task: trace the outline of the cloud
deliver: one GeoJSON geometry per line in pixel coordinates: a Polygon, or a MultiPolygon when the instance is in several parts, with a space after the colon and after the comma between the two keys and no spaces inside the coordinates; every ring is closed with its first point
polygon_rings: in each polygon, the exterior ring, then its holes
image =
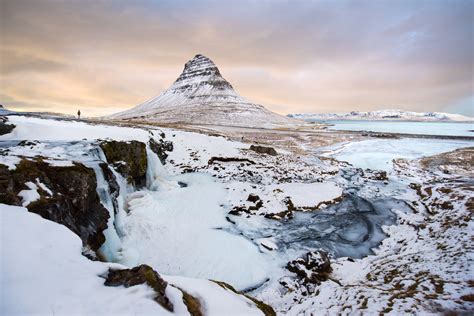
{"type": "MultiPolygon", "coordinates": [[[[94,115],[110,113],[131,107],[161,92],[177,78],[185,62],[197,53],[202,53],[214,60],[223,74],[243,96],[281,113],[347,111],[394,107],[412,110],[443,110],[473,95],[473,66],[474,44],[473,39],[474,1],[352,1],[141,1],[137,2],[107,1],[39,1],[7,0],[1,2],[0,17],[2,39],[0,84],[2,93],[21,103],[23,108],[40,106],[49,110],[75,112],[79,106],[94,115]]],[[[8,100],[0,100],[8,106],[8,100]]]]}

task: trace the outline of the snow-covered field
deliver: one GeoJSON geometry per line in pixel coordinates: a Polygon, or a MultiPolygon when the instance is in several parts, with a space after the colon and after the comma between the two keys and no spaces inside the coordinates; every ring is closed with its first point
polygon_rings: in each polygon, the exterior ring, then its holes
{"type": "Polygon", "coordinates": [[[438,112],[418,112],[398,110],[389,110],[363,111],[354,111],[346,113],[327,113],[313,114],[309,113],[297,114],[291,114],[287,116],[310,121],[321,120],[378,120],[391,121],[389,120],[408,121],[432,122],[441,121],[458,121],[473,122],[474,118],[457,114],[438,112]]]}
{"type": "Polygon", "coordinates": [[[435,139],[401,138],[403,139],[373,139],[355,142],[350,142],[329,147],[318,149],[323,152],[322,156],[332,157],[341,161],[345,161],[356,167],[366,169],[383,170],[388,171],[392,169],[393,165],[392,160],[399,158],[414,159],[437,154],[454,150],[459,148],[470,147],[474,146],[474,141],[443,140],[435,139]]]}
{"type": "Polygon", "coordinates": [[[358,120],[354,121],[350,120],[337,120],[333,121],[326,121],[324,122],[331,125],[327,128],[332,130],[355,131],[366,131],[386,133],[418,134],[423,135],[461,136],[470,136],[474,137],[474,123],[448,122],[408,122],[386,121],[362,121],[358,120]]]}
{"type": "MultiPolygon", "coordinates": [[[[431,312],[451,310],[467,311],[473,303],[460,302],[460,297],[470,291],[461,290],[471,272],[466,264],[470,250],[458,256],[458,261],[448,262],[434,239],[424,238],[444,220],[443,212],[433,219],[422,206],[434,208],[446,197],[435,194],[421,203],[416,193],[406,183],[435,181],[415,166],[409,176],[390,166],[391,159],[419,157],[471,146],[471,142],[440,141],[417,139],[379,139],[339,145],[326,149],[325,155],[352,163],[354,167],[332,160],[297,156],[277,148],[278,156],[259,154],[249,149],[249,144],[208,135],[153,127],[137,128],[15,116],[9,116],[9,123],[17,125],[13,132],[0,136],[0,163],[14,171],[22,159],[40,159],[53,166],[70,166],[77,162],[95,170],[100,201],[110,214],[105,242],[99,251],[108,262],[92,261],[83,256],[80,239],[63,226],[43,219],[27,211],[29,205],[41,199],[44,194],[52,196],[51,187],[37,179],[26,183],[24,190],[18,193],[24,207],[0,204],[1,224],[2,289],[1,314],[70,314],[72,310],[82,314],[163,314],[170,313],[153,300],[153,291],[146,285],[124,288],[105,287],[103,276],[110,267],[132,267],[142,264],[151,265],[170,285],[166,291],[178,314],[189,314],[183,303],[183,289],[201,301],[201,310],[208,315],[236,314],[241,315],[262,314],[253,301],[208,280],[224,281],[271,305],[279,313],[300,314],[382,312],[431,312]],[[174,147],[163,165],[150,146],[146,146],[147,166],[145,187],[138,188],[129,183],[110,163],[107,167],[115,177],[119,190],[113,201],[110,186],[100,166],[106,159],[96,140],[106,138],[122,141],[138,140],[148,144],[150,139],[171,141],[174,147]],[[285,267],[289,262],[319,248],[328,251],[333,271],[325,283],[308,285],[285,267]],[[427,249],[434,251],[428,257],[412,261],[402,258],[427,249]],[[413,284],[408,280],[415,280],[418,296],[405,298],[413,284]],[[369,170],[363,171],[355,167],[389,170],[388,177],[369,170]],[[442,294],[438,293],[440,280],[446,283],[442,294]],[[390,272],[400,265],[405,269],[397,274],[390,272]],[[419,275],[425,268],[436,272],[419,275]]],[[[450,247],[464,245],[469,238],[454,227],[439,239],[450,247]]],[[[470,196],[463,195],[449,212],[450,216],[466,216],[465,200],[470,196]]],[[[472,220],[465,229],[472,233],[472,220]]]]}

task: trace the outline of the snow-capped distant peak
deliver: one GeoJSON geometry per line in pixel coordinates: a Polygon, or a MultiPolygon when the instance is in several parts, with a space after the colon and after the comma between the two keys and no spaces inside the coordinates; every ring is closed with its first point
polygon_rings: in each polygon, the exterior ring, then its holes
{"type": "Polygon", "coordinates": [[[195,85],[208,85],[214,88],[223,90],[228,89],[234,89],[221,75],[219,70],[212,60],[200,54],[199,54],[186,63],[183,71],[171,88],[177,91],[181,90],[182,91],[188,90],[197,86],[195,85]]]}
{"type": "Polygon", "coordinates": [[[329,113],[313,114],[309,113],[297,114],[288,114],[289,117],[307,120],[391,120],[414,121],[474,121],[474,117],[461,116],[463,115],[438,112],[417,112],[397,110],[379,110],[375,111],[370,111],[364,112],[358,111],[354,111],[346,113],[329,113]]]}
{"type": "Polygon", "coordinates": [[[170,88],[166,90],[159,95],[131,109],[106,117],[113,119],[139,120],[156,122],[171,123],[205,124],[251,126],[270,126],[284,124],[293,124],[298,121],[274,113],[257,104],[251,103],[236,93],[231,84],[224,79],[215,63],[205,56],[198,54],[186,63],[182,72],[170,88]]]}

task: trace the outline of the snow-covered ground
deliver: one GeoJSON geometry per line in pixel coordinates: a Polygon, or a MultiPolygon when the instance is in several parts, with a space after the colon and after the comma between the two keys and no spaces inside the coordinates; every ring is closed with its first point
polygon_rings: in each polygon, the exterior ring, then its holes
{"type": "Polygon", "coordinates": [[[454,150],[459,148],[470,147],[474,146],[474,141],[441,140],[435,139],[401,138],[403,139],[373,139],[355,142],[340,144],[326,148],[318,149],[323,152],[322,156],[330,157],[347,162],[356,167],[366,169],[383,170],[388,171],[393,168],[392,160],[397,158],[414,159],[437,154],[454,150]]]}
{"type": "Polygon", "coordinates": [[[450,122],[408,122],[386,121],[365,121],[337,120],[335,121],[327,121],[325,122],[331,125],[327,128],[331,130],[356,131],[365,131],[387,133],[418,134],[423,135],[461,136],[470,136],[474,137],[474,123],[450,122]]]}
{"type": "Polygon", "coordinates": [[[81,240],[66,227],[44,219],[37,215],[29,212],[25,208],[0,204],[1,251],[0,280],[1,291],[0,304],[0,314],[5,315],[175,315],[189,315],[182,299],[181,289],[199,298],[207,315],[220,315],[230,310],[241,315],[263,315],[248,298],[233,293],[210,281],[186,278],[164,277],[170,283],[165,292],[173,305],[175,313],[170,312],[162,307],[153,300],[155,294],[152,288],[143,284],[128,288],[104,286],[104,277],[110,268],[118,269],[126,267],[116,264],[92,261],[83,256],[81,240]]]}
{"type": "MultiPolygon", "coordinates": [[[[469,272],[465,265],[465,253],[452,265],[442,255],[443,247],[436,248],[437,241],[427,237],[445,218],[442,213],[432,221],[421,205],[434,208],[444,196],[436,194],[421,203],[407,183],[430,181],[431,177],[415,168],[410,176],[396,173],[388,162],[395,158],[415,158],[468,146],[472,143],[416,139],[376,139],[327,148],[326,155],[352,163],[357,167],[389,170],[388,178],[367,170],[363,171],[335,161],[310,157],[301,157],[277,148],[278,156],[261,155],[251,150],[247,144],[209,135],[153,127],[137,128],[15,116],[9,116],[9,123],[17,125],[12,133],[0,136],[0,163],[13,170],[22,158],[33,159],[41,155],[48,164],[68,166],[77,161],[95,170],[102,203],[110,213],[109,226],[105,234],[107,239],[100,251],[111,263],[93,262],[82,256],[80,239],[64,227],[44,220],[22,207],[0,205],[2,232],[2,288],[12,288],[9,292],[2,291],[1,314],[28,314],[34,310],[44,313],[67,314],[75,309],[84,314],[164,314],[168,312],[152,300],[152,291],[145,285],[126,289],[104,287],[102,275],[111,267],[149,264],[171,284],[167,291],[177,311],[184,311],[181,289],[200,299],[205,312],[211,316],[232,313],[244,315],[260,313],[252,301],[208,280],[226,281],[240,290],[251,289],[250,294],[270,304],[280,313],[298,314],[311,313],[378,313],[392,310],[396,313],[436,311],[435,305],[445,310],[450,308],[466,310],[466,304],[454,301],[468,292],[455,279],[440,276],[448,270],[464,283],[469,272]],[[148,166],[146,186],[137,190],[109,165],[119,185],[118,210],[114,215],[106,181],[98,164],[106,159],[97,145],[97,139],[138,140],[147,143],[149,139],[160,140],[163,133],[174,146],[164,166],[147,145],[148,166]],[[333,272],[327,281],[309,291],[285,266],[288,262],[320,248],[328,251],[333,262],[333,272]],[[415,280],[419,297],[409,297],[405,303],[389,293],[408,293],[413,283],[408,280],[415,280]],[[418,261],[402,260],[396,252],[407,258],[420,251],[424,252],[435,251],[418,261]],[[393,272],[398,261],[403,267],[402,278],[393,272]],[[447,283],[442,294],[438,293],[440,279],[447,283]],[[436,272],[421,275],[424,265],[436,272]],[[417,300],[426,300],[417,308],[417,300]]],[[[25,184],[25,190],[19,193],[25,207],[37,200],[39,191],[46,192],[51,189],[43,183],[33,180],[25,184]]],[[[464,244],[468,241],[458,230],[452,230],[440,237],[450,248],[457,237],[464,244]]],[[[466,210],[459,199],[450,215],[465,216],[466,210]]],[[[467,229],[472,232],[471,221],[467,229]]]]}
{"type": "Polygon", "coordinates": [[[413,121],[474,121],[474,118],[456,114],[437,112],[419,112],[396,110],[379,110],[377,111],[370,111],[366,112],[358,111],[354,111],[346,113],[327,113],[313,114],[309,113],[297,114],[289,114],[290,117],[302,119],[310,121],[321,120],[390,120],[413,121]]]}

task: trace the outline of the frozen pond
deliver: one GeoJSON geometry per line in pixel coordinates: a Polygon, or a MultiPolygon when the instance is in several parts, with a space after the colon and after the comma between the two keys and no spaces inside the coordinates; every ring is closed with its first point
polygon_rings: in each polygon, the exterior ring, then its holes
{"type": "Polygon", "coordinates": [[[435,122],[412,122],[390,121],[366,121],[335,120],[331,121],[323,121],[326,123],[331,125],[329,129],[334,130],[357,131],[366,131],[388,133],[421,134],[426,135],[458,136],[474,136],[474,123],[435,122]]]}
{"type": "Polygon", "coordinates": [[[469,147],[474,146],[474,141],[441,140],[437,139],[405,138],[401,139],[373,139],[357,142],[352,142],[334,146],[330,148],[326,148],[326,152],[322,156],[332,157],[339,160],[348,162],[356,167],[390,171],[393,167],[392,160],[397,158],[414,159],[438,154],[451,151],[460,148],[469,147]]]}

